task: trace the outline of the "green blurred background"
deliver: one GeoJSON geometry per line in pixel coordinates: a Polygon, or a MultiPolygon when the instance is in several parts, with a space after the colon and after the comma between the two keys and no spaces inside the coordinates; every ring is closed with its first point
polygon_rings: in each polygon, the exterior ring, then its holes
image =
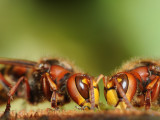
{"type": "MultiPolygon", "coordinates": [[[[159,48],[160,40],[160,0],[136,0],[132,1],[124,0],[117,0],[81,1],[77,2],[77,1],[72,2],[68,1],[58,2],[41,1],[36,0],[30,1],[18,1],[0,0],[0,57],[19,58],[33,60],[37,61],[42,57],[50,56],[66,58],[73,62],[85,72],[94,76],[101,74],[109,75],[113,70],[121,65],[125,61],[133,57],[149,57],[160,58],[160,46],[159,48]]],[[[102,83],[100,83],[101,93],[101,102],[106,103],[103,96],[103,88],[102,83]]]]}

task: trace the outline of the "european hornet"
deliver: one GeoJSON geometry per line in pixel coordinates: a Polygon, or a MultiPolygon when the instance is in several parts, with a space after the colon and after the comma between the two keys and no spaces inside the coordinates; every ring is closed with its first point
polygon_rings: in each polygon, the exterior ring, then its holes
{"type": "Polygon", "coordinates": [[[4,64],[4,66],[0,71],[0,87],[1,85],[0,90],[4,90],[5,89],[8,93],[8,97],[4,99],[8,99],[8,100],[5,112],[9,112],[10,110],[10,99],[11,101],[13,95],[14,95],[18,97],[22,97],[26,96],[27,100],[32,104],[40,102],[46,99],[51,102],[51,107],[55,108],[59,108],[57,107],[66,103],[70,102],[70,97],[80,106],[86,108],[93,109],[94,107],[98,107],[99,97],[98,81],[104,76],[100,75],[96,80],[92,77],[86,74],[80,73],[75,73],[71,65],[63,61],[56,59],[42,59],[38,62],[31,61],[27,60],[14,59],[0,58],[0,64],[4,64]],[[24,83],[25,87],[22,87],[21,83],[24,83]]]}
{"type": "Polygon", "coordinates": [[[142,107],[144,106],[146,110],[150,109],[151,106],[159,106],[160,104],[160,61],[152,60],[144,60],[141,59],[130,62],[123,66],[123,68],[117,73],[110,77],[107,77],[103,79],[104,85],[104,95],[106,100],[108,104],[116,107],[117,108],[123,109],[135,107],[142,107]]]}

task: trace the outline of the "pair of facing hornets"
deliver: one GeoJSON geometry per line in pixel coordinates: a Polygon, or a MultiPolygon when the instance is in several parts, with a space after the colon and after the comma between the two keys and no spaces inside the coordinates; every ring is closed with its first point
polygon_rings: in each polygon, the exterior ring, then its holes
{"type": "Polygon", "coordinates": [[[10,112],[10,102],[14,96],[21,97],[25,96],[27,100],[32,104],[38,103],[46,99],[51,102],[51,107],[56,109],[60,106],[70,102],[71,99],[84,109],[94,109],[96,106],[98,109],[99,99],[99,93],[98,82],[103,78],[104,88],[104,95],[108,104],[120,109],[123,109],[135,107],[145,107],[146,110],[153,106],[160,105],[160,62],[153,60],[138,60],[130,62],[123,66],[121,70],[110,77],[106,77],[100,74],[97,78],[95,78],[86,74],[80,73],[75,72],[71,65],[62,60],[49,58],[47,59],[42,59],[38,62],[31,61],[27,60],[13,59],[0,58],[0,64],[4,65],[0,71],[0,102],[7,101],[7,105],[5,111],[6,112],[10,112]]]}

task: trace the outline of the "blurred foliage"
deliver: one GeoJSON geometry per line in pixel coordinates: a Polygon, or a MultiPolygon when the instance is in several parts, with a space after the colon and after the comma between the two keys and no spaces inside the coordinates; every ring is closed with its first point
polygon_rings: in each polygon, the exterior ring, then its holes
{"type": "MultiPolygon", "coordinates": [[[[73,62],[85,72],[95,76],[101,74],[109,75],[113,70],[121,65],[125,61],[133,57],[160,57],[159,51],[160,35],[159,33],[160,29],[160,6],[159,8],[160,1],[156,0],[140,0],[129,1],[125,0],[117,1],[119,0],[110,1],[106,0],[96,1],[65,1],[61,2],[55,1],[54,2],[33,0],[35,1],[20,1],[0,0],[0,17],[1,15],[0,24],[0,57],[19,58],[33,60],[37,60],[42,57],[49,56],[66,58],[73,62]]],[[[101,101],[104,101],[102,81],[100,86],[101,94],[101,101]]]]}

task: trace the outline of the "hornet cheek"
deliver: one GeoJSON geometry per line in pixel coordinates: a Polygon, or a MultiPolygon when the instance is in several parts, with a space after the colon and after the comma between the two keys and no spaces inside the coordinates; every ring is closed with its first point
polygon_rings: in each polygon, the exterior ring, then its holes
{"type": "Polygon", "coordinates": [[[116,106],[119,100],[117,93],[115,89],[111,89],[107,91],[105,95],[105,97],[107,101],[108,104],[114,106],[116,106]]]}

